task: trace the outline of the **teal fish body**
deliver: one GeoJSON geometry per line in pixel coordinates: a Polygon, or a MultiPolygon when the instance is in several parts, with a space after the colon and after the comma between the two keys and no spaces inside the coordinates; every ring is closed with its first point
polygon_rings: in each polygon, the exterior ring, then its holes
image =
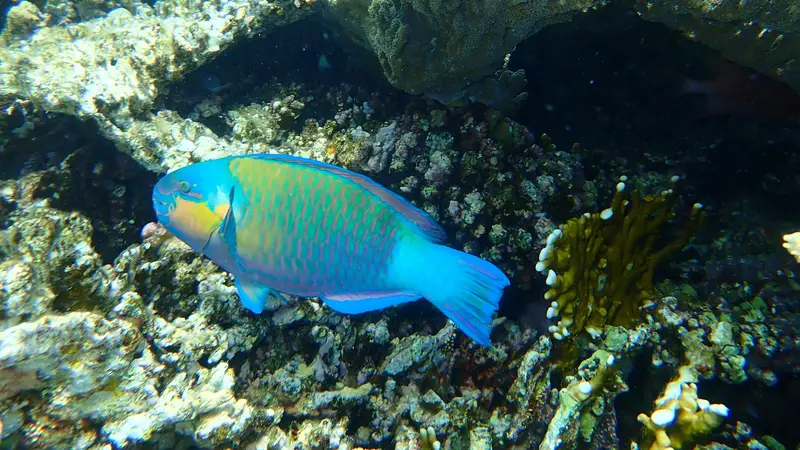
{"type": "Polygon", "coordinates": [[[509,280],[497,267],[479,258],[444,246],[445,233],[429,216],[395,194],[366,177],[338,167],[303,158],[267,154],[229,157],[195,164],[175,171],[162,178],[153,189],[153,204],[160,223],[182,240],[234,275],[241,300],[247,309],[260,314],[269,295],[282,293],[303,297],[320,297],[328,306],[340,312],[353,314],[376,310],[425,297],[438,307],[468,335],[483,345],[489,345],[492,317],[509,280]]]}

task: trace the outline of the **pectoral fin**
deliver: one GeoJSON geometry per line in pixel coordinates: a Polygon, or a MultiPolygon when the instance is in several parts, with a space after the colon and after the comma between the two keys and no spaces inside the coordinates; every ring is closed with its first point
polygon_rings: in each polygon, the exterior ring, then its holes
{"type": "Polygon", "coordinates": [[[229,195],[229,207],[218,232],[222,240],[226,245],[230,254],[235,262],[236,262],[237,268],[240,272],[245,272],[246,270],[238,254],[236,231],[236,219],[234,213],[234,187],[231,187],[229,195]]]}
{"type": "Polygon", "coordinates": [[[272,290],[268,287],[252,283],[237,281],[236,282],[237,291],[243,306],[254,313],[259,314],[263,312],[265,304],[272,290]]]}
{"type": "Polygon", "coordinates": [[[244,307],[256,314],[261,314],[264,310],[266,304],[266,309],[273,311],[283,304],[288,303],[288,299],[283,294],[268,287],[256,283],[248,282],[240,282],[238,279],[236,282],[237,292],[244,307]],[[274,298],[270,302],[270,296],[274,298]]]}
{"type": "Polygon", "coordinates": [[[289,303],[289,299],[282,293],[274,290],[271,290],[271,292],[272,296],[278,300],[283,304],[287,304],[289,303]]]}
{"type": "Polygon", "coordinates": [[[417,294],[402,292],[370,292],[366,293],[342,294],[320,297],[329,307],[338,312],[348,314],[356,314],[383,309],[392,306],[417,300],[421,297],[417,294]]]}
{"type": "Polygon", "coordinates": [[[229,246],[235,248],[236,242],[236,227],[235,218],[233,213],[234,207],[234,187],[232,187],[229,193],[229,206],[222,223],[219,228],[219,234],[229,246]]]}

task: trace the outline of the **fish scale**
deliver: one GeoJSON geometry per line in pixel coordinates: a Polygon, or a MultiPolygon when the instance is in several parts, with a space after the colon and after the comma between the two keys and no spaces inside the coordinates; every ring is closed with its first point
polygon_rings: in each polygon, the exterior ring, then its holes
{"type": "MultiPolygon", "coordinates": [[[[268,212],[259,217],[247,214],[237,225],[237,230],[275,230],[275,246],[270,248],[261,234],[250,231],[237,231],[237,240],[241,248],[239,254],[247,267],[261,265],[267,273],[284,273],[289,284],[296,285],[301,279],[315,278],[314,286],[327,293],[349,288],[355,283],[363,283],[369,278],[378,281],[383,273],[375,269],[385,265],[386,256],[391,252],[391,243],[379,242],[371,249],[355,244],[366,240],[370,226],[376,223],[375,218],[368,219],[363,212],[369,202],[374,206],[362,188],[349,184],[330,185],[329,174],[304,167],[293,170],[279,170],[268,184],[259,179],[259,174],[269,169],[263,166],[269,163],[256,161],[248,165],[232,163],[231,172],[242,186],[252,185],[258,188],[244,190],[244,195],[250,203],[249,208],[255,208],[257,198],[266,211],[286,211],[282,214],[268,212]],[[335,258],[313,268],[298,263],[312,255],[303,255],[302,248],[305,242],[312,244],[319,252],[335,258]],[[302,221],[297,218],[301,205],[299,199],[311,199],[306,206],[313,211],[308,220],[302,221]],[[352,199],[340,208],[333,207],[333,197],[352,199]],[[264,254],[282,255],[277,261],[269,257],[263,258],[264,254]],[[257,196],[254,191],[263,185],[263,191],[257,196]],[[270,184],[281,188],[266,189],[270,184]],[[262,245],[250,246],[251,242],[262,245]],[[362,261],[357,265],[352,265],[356,261],[362,261]],[[296,226],[302,222],[305,226],[296,226]]],[[[383,209],[379,206],[372,211],[383,209]]]]}
{"type": "Polygon", "coordinates": [[[206,255],[234,276],[240,301],[253,313],[261,313],[271,292],[280,292],[303,297],[319,296],[330,308],[342,313],[355,314],[378,310],[423,298],[427,298],[479,344],[489,346],[492,317],[509,280],[496,266],[475,256],[444,246],[445,233],[428,215],[368,178],[334,166],[307,159],[280,155],[248,155],[203,162],[180,169],[163,177],[153,189],[153,204],[159,222],[194,249],[206,255]]]}

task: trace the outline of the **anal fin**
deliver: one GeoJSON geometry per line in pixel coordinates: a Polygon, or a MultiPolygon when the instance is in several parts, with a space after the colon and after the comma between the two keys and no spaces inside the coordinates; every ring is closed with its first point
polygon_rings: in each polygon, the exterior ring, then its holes
{"type": "Polygon", "coordinates": [[[422,297],[418,294],[403,292],[370,292],[366,293],[340,294],[320,297],[332,310],[346,314],[358,314],[382,309],[400,304],[417,300],[422,297]]]}

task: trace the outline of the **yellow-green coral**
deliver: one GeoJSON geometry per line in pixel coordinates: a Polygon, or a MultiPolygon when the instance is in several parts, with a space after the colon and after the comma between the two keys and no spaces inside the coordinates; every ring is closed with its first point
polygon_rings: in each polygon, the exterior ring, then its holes
{"type": "Polygon", "coordinates": [[[640,309],[654,297],[653,278],[655,268],[668,256],[680,250],[687,244],[703,217],[702,205],[695,203],[690,217],[681,234],[670,242],[661,245],[662,230],[674,216],[673,207],[678,197],[673,188],[679,177],[672,177],[672,187],[655,196],[642,196],[639,192],[626,188],[626,177],[621,177],[610,207],[598,213],[584,215],[570,220],[560,229],[554,231],[547,240],[547,245],[540,253],[537,270],[546,275],[546,284],[550,287],[543,298],[552,303],[547,311],[547,318],[558,322],[549,328],[557,340],[585,331],[598,338],[606,325],[631,327],[640,316],[640,309]]]}
{"type": "Polygon", "coordinates": [[[729,413],[728,408],[721,404],[711,404],[707,400],[698,398],[696,382],[697,378],[690,365],[680,367],[677,377],[667,384],[662,397],[656,400],[654,412],[650,415],[640,414],[637,419],[644,425],[644,438],[640,445],[641,449],[658,450],[690,448],[698,439],[709,434],[723,422],[729,413]]]}

